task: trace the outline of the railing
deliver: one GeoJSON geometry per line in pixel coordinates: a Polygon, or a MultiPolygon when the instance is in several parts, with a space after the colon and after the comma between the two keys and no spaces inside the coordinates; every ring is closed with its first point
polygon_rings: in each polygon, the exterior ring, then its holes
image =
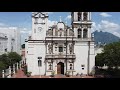
{"type": "MultiPolygon", "coordinates": [[[[76,41],[94,41],[94,38],[78,38],[70,36],[67,36],[67,42],[68,41],[73,41],[71,40],[76,41]]],[[[66,37],[62,36],[61,37],[55,36],[50,36],[45,38],[47,39],[45,40],[49,40],[47,41],[52,40],[57,40],[61,41],[62,40],[63,41],[64,40],[65,42],[66,38],[66,37]]]]}
{"type": "Polygon", "coordinates": [[[20,69],[25,65],[25,61],[24,63],[22,59],[20,62],[13,64],[13,67],[9,66],[9,68],[4,70],[2,70],[2,78],[11,78],[12,76],[13,75],[20,69]]]}
{"type": "Polygon", "coordinates": [[[75,54],[66,54],[68,55],[63,54],[65,55],[61,54],[56,55],[54,54],[49,54],[44,57],[48,59],[53,58],[59,58],[63,59],[68,58],[74,58],[75,59],[76,58],[75,54]]]}

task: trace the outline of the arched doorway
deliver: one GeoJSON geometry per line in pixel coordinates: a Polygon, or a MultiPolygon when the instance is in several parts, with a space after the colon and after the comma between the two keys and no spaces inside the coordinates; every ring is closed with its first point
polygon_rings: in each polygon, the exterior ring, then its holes
{"type": "Polygon", "coordinates": [[[57,74],[64,74],[64,63],[60,62],[57,64],[57,74]]]}

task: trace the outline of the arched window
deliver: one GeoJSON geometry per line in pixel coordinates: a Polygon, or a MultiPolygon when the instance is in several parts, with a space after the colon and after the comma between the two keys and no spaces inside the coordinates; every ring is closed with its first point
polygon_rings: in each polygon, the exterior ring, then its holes
{"type": "Polygon", "coordinates": [[[78,21],[81,21],[81,14],[82,16],[81,12],[78,12],[78,21]]]}
{"type": "Polygon", "coordinates": [[[87,38],[87,31],[88,33],[87,29],[84,29],[83,32],[83,38],[87,38]]]}
{"type": "Polygon", "coordinates": [[[81,38],[82,30],[80,29],[78,29],[78,38],[81,38]]]}
{"type": "Polygon", "coordinates": [[[86,21],[87,21],[88,15],[87,11],[86,13],[85,11],[83,14],[83,20],[86,21]]]}

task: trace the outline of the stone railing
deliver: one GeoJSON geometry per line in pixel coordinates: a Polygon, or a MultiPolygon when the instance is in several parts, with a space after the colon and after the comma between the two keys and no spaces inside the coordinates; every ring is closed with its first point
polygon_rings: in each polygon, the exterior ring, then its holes
{"type": "Polygon", "coordinates": [[[21,69],[26,63],[24,60],[21,60],[21,61],[14,64],[12,65],[14,66],[9,66],[9,68],[4,70],[2,70],[2,78],[11,78],[15,73],[16,75],[17,71],[21,69]]]}
{"type": "Polygon", "coordinates": [[[51,55],[53,54],[49,54],[44,57],[49,59],[50,58],[76,58],[75,54],[70,54],[64,55],[66,54],[62,55],[64,54],[58,55],[60,54],[56,55],[55,54],[51,55]]]}

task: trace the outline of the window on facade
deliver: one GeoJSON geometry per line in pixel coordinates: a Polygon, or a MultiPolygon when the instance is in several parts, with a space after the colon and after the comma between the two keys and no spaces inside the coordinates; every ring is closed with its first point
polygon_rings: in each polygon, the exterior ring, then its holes
{"type": "Polygon", "coordinates": [[[63,52],[63,47],[59,47],[59,52],[63,52]]]}
{"type": "Polygon", "coordinates": [[[82,30],[80,29],[78,29],[78,38],[81,38],[82,30]]]}
{"type": "Polygon", "coordinates": [[[72,70],[72,64],[70,64],[70,70],[72,70]]]}
{"type": "Polygon", "coordinates": [[[58,43],[55,43],[55,45],[56,47],[58,43]]]}
{"type": "Polygon", "coordinates": [[[34,24],[37,24],[38,22],[38,18],[35,18],[35,20],[34,24]]]}
{"type": "Polygon", "coordinates": [[[55,47],[55,51],[57,51],[57,47],[55,47]]]}
{"type": "Polygon", "coordinates": [[[87,38],[87,29],[84,29],[83,32],[83,38],[87,38]]]}
{"type": "Polygon", "coordinates": [[[52,64],[50,62],[49,66],[49,70],[52,70],[52,64]]]}
{"type": "Polygon", "coordinates": [[[62,28],[59,29],[62,30],[62,28]]]}
{"type": "Polygon", "coordinates": [[[7,48],[6,47],[5,52],[7,52],[7,48]]]}
{"type": "Polygon", "coordinates": [[[78,21],[81,21],[81,14],[82,16],[81,12],[78,12],[78,21]]]}
{"type": "Polygon", "coordinates": [[[85,65],[81,65],[81,67],[85,67],[85,65]]]}
{"type": "Polygon", "coordinates": [[[84,68],[81,69],[84,70],[84,68]]]}
{"type": "Polygon", "coordinates": [[[88,15],[87,11],[86,13],[85,11],[83,14],[83,20],[86,21],[87,21],[88,15]]]}

